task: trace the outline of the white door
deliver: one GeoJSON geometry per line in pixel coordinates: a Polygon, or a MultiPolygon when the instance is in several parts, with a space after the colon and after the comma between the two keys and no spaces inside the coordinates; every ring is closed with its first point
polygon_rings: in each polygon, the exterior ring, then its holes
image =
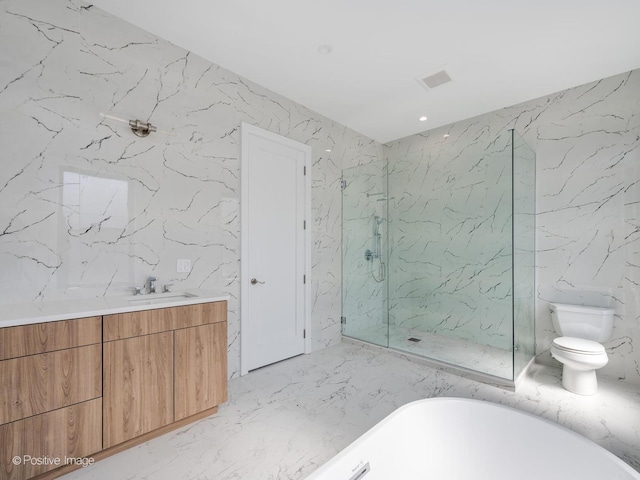
{"type": "Polygon", "coordinates": [[[242,123],[242,157],[241,232],[242,238],[241,265],[241,373],[304,353],[307,309],[305,304],[308,278],[307,265],[308,256],[306,222],[309,199],[307,172],[310,168],[311,150],[309,146],[247,124],[242,123]]]}

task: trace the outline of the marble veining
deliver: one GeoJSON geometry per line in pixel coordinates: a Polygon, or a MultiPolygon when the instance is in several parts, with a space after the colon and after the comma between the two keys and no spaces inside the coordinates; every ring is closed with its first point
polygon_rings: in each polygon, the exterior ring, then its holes
{"type": "Polygon", "coordinates": [[[229,297],[229,376],[239,372],[239,125],[242,120],[313,146],[312,187],[312,314],[311,343],[314,350],[339,342],[341,307],[341,224],[340,177],[343,168],[412,155],[429,160],[431,150],[455,143],[458,151],[473,148],[477,139],[494,138],[506,128],[516,128],[537,154],[536,307],[536,339],[538,352],[547,349],[554,335],[547,307],[549,301],[609,304],[617,308],[613,339],[606,344],[610,362],[600,373],[640,384],[640,330],[638,220],[640,166],[640,70],[636,70],[557,93],[397,141],[384,146],[79,0],[3,0],[0,4],[0,43],[11,46],[0,50],[0,139],[4,159],[0,177],[0,304],[120,295],[152,273],[179,289],[184,286],[223,290],[229,297]],[[122,124],[103,118],[100,113],[149,121],[168,133],[138,139],[122,124]],[[190,273],[175,274],[175,259],[190,258],[194,266],[190,273]]]}
{"type": "MultiPolygon", "coordinates": [[[[516,392],[480,383],[417,364],[383,351],[344,343],[260,369],[229,382],[229,402],[221,406],[218,414],[138,446],[63,477],[69,480],[126,478],[130,480],[154,479],[279,480],[301,480],[398,407],[417,399],[446,396],[481,399],[513,407],[546,418],[589,438],[620,457],[634,468],[640,471],[640,391],[629,383],[607,378],[602,380],[598,396],[583,397],[569,393],[561,387],[559,368],[535,364],[516,392]]],[[[532,461],[543,461],[532,452],[532,461]]]]}
{"type": "Polygon", "coordinates": [[[3,167],[0,173],[0,304],[120,296],[152,275],[180,290],[189,287],[219,290],[229,297],[229,376],[239,373],[239,244],[240,123],[244,121],[312,146],[312,217],[308,221],[313,235],[311,283],[313,297],[311,343],[314,350],[340,341],[340,173],[343,167],[373,162],[382,156],[381,145],[266,89],[79,0],[5,0],[0,3],[0,43],[8,47],[0,49],[0,143],[3,147],[3,167]],[[125,125],[100,114],[149,121],[162,130],[145,138],[135,137],[125,125]],[[191,259],[192,271],[176,274],[176,259],[191,259]]]}
{"type": "MultiPolygon", "coordinates": [[[[486,164],[487,153],[498,146],[490,142],[507,129],[515,128],[536,154],[536,194],[535,273],[536,277],[535,334],[537,353],[546,352],[556,334],[551,323],[548,302],[573,303],[614,307],[616,311],[613,338],[605,344],[610,362],[598,373],[640,384],[640,349],[636,345],[640,336],[640,235],[638,208],[640,200],[640,70],[634,70],[393,142],[385,150],[393,175],[400,175],[399,194],[407,182],[420,183],[425,189],[420,200],[407,195],[401,198],[406,204],[394,206],[409,221],[432,204],[441,215],[460,215],[449,185],[458,185],[458,189],[477,195],[471,175],[475,169],[497,167],[486,164]],[[465,170],[457,167],[459,156],[476,152],[479,162],[465,170]],[[442,195],[428,196],[435,176],[447,178],[442,195]],[[461,186],[452,180],[470,178],[461,186]]],[[[435,249],[447,255],[436,214],[425,218],[433,234],[410,245],[413,251],[396,253],[403,270],[411,269],[408,275],[396,275],[396,282],[389,289],[405,308],[397,320],[412,328],[411,315],[421,320],[422,311],[432,307],[421,298],[411,299],[416,283],[431,275],[438,279],[442,273],[450,281],[444,293],[457,295],[474,282],[476,252],[472,252],[461,272],[433,272],[433,265],[424,263],[421,276],[415,260],[421,258],[421,248],[435,249]]],[[[462,215],[454,241],[463,242],[473,239],[474,224],[472,215],[462,215]]],[[[504,282],[478,285],[480,290],[499,299],[505,295],[504,282]]],[[[447,315],[429,315],[428,328],[437,323],[449,328],[447,315]]],[[[469,339],[474,333],[452,318],[455,333],[469,339]]],[[[477,334],[489,344],[493,331],[485,323],[477,334]]],[[[491,216],[493,231],[507,225],[496,216],[491,216]]],[[[497,311],[497,324],[504,328],[504,312],[497,311]]],[[[501,248],[494,248],[495,258],[498,273],[501,248]]],[[[412,223],[404,221],[403,230],[411,228],[412,223]]],[[[495,171],[493,177],[499,179],[502,172],[495,171]]],[[[492,205],[488,197],[481,205],[492,205]]],[[[529,293],[515,290],[516,296],[529,293]]],[[[523,334],[523,324],[515,331],[523,334]]],[[[480,316],[486,313],[479,307],[480,316]]],[[[496,302],[485,307],[494,308],[496,302]]]]}
{"type": "Polygon", "coordinates": [[[474,341],[498,348],[510,349],[512,341],[512,234],[513,227],[512,202],[511,135],[507,130],[494,135],[483,131],[467,132],[460,142],[447,142],[422,150],[389,157],[389,213],[392,223],[389,239],[391,249],[389,282],[390,313],[399,327],[427,331],[474,341]]]}

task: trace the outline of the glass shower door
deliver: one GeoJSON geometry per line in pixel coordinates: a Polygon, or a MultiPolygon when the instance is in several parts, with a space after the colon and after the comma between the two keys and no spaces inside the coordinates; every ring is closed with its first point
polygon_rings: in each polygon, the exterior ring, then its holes
{"type": "Polygon", "coordinates": [[[386,170],[384,162],[377,162],[362,166],[358,166],[343,170],[342,187],[342,285],[343,335],[382,346],[388,346],[387,268],[387,219],[386,170]]]}

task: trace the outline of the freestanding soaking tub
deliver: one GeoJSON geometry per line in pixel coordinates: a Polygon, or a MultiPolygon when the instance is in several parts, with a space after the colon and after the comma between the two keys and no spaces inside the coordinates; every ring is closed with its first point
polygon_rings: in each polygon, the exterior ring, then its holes
{"type": "Polygon", "coordinates": [[[617,457],[598,445],[574,432],[536,416],[507,407],[478,400],[450,398],[434,398],[410,403],[398,409],[380,422],[308,477],[307,480],[386,480],[391,479],[414,480],[432,479],[445,480],[507,480],[573,479],[640,480],[640,474],[617,457]]]}

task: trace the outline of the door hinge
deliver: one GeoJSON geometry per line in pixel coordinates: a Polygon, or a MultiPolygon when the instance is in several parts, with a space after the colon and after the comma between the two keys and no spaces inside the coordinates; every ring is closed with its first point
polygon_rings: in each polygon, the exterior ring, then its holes
{"type": "Polygon", "coordinates": [[[304,220],[303,223],[303,229],[306,230],[306,220],[304,220]]]}
{"type": "Polygon", "coordinates": [[[303,275],[303,284],[306,284],[306,275],[303,275]]]}
{"type": "Polygon", "coordinates": [[[306,329],[303,329],[303,339],[306,339],[306,329]]]}
{"type": "Polygon", "coordinates": [[[346,318],[345,316],[341,316],[341,324],[345,325],[346,323],[346,318]]]}
{"type": "Polygon", "coordinates": [[[307,168],[305,165],[303,168],[303,175],[305,175],[306,177],[307,172],[307,168]]]}

